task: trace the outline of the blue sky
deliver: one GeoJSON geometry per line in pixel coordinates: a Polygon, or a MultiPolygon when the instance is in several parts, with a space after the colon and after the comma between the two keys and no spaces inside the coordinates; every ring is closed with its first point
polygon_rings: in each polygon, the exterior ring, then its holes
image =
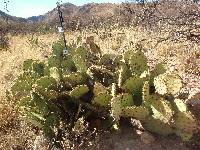
{"type": "MultiPolygon", "coordinates": [[[[14,16],[27,18],[27,17],[40,15],[45,13],[51,10],[56,7],[56,2],[60,0],[9,0],[8,7],[9,12],[6,12],[7,13],[14,16]]],[[[62,0],[63,3],[68,3],[66,2],[72,3],[79,6],[87,3],[91,3],[93,2],[98,3],[102,3],[106,2],[115,3],[122,1],[120,0],[62,0]]],[[[0,10],[1,10],[5,12],[4,6],[4,0],[0,0],[0,10]]]]}

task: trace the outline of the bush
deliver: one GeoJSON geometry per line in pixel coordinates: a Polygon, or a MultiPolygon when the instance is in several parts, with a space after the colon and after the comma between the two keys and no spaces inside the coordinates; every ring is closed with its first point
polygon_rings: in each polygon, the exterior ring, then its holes
{"type": "Polygon", "coordinates": [[[10,45],[9,44],[9,39],[5,34],[1,34],[0,37],[0,50],[8,50],[10,45]]]}

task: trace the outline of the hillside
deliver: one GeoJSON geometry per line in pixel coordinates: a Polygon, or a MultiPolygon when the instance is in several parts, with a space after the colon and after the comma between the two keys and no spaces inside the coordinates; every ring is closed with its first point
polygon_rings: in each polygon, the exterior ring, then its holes
{"type": "Polygon", "coordinates": [[[6,22],[7,21],[11,23],[15,22],[19,23],[20,22],[27,22],[27,20],[25,18],[17,17],[9,15],[6,13],[0,10],[0,21],[2,22],[6,22]]]}

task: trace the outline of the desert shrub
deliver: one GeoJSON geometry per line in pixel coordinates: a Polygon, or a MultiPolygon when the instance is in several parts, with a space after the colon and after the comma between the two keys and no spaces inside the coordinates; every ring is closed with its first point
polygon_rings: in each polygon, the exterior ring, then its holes
{"type": "Polygon", "coordinates": [[[0,50],[8,50],[9,48],[9,39],[5,34],[1,34],[0,37],[0,50]]]}
{"type": "Polygon", "coordinates": [[[145,129],[158,134],[165,135],[175,134],[179,136],[184,140],[189,140],[197,130],[198,126],[195,118],[187,108],[186,104],[179,97],[179,92],[182,87],[182,81],[179,75],[174,72],[170,73],[166,71],[164,64],[157,64],[153,70],[149,70],[146,57],[142,51],[142,47],[137,47],[133,50],[129,50],[120,55],[111,55],[107,54],[99,57],[89,49],[86,45],[77,47],[76,45],[72,45],[68,46],[68,54],[64,55],[63,52],[64,47],[63,42],[59,41],[53,44],[51,57],[45,62],[30,59],[25,61],[23,67],[23,71],[13,85],[7,97],[15,102],[15,104],[26,118],[34,124],[41,128],[47,137],[49,137],[55,141],[59,140],[65,132],[72,133],[82,120],[82,125],[89,121],[89,125],[94,125],[94,120],[98,119],[103,129],[120,129],[119,123],[121,118],[132,118],[140,120],[145,129]]]}

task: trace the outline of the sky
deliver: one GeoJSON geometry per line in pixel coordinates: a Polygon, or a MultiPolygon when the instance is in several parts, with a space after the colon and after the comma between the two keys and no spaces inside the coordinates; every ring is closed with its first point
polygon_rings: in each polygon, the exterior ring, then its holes
{"type": "MultiPolygon", "coordinates": [[[[21,17],[25,18],[33,16],[41,15],[46,13],[56,7],[56,2],[60,1],[61,3],[61,0],[9,0],[8,6],[8,12],[4,9],[5,3],[4,5],[4,0],[0,0],[0,10],[5,12],[13,16],[21,17]]],[[[87,3],[93,3],[91,2],[100,3],[108,2],[111,3],[117,3],[121,1],[122,0],[62,0],[63,3],[67,3],[67,2],[80,6],[87,3]]]]}

